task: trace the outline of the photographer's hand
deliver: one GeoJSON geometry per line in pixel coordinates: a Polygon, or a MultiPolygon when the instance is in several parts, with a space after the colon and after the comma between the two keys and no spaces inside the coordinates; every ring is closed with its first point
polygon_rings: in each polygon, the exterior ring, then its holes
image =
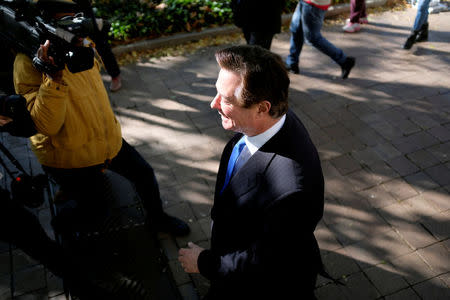
{"type": "MultiPolygon", "coordinates": [[[[52,56],[48,56],[48,50],[50,46],[50,41],[48,40],[43,44],[45,45],[40,45],[40,47],[37,52],[37,57],[43,61],[47,63],[49,63],[53,65],[56,65],[52,56]]],[[[47,76],[51,78],[54,81],[58,82],[62,82],[62,75],[63,77],[62,70],[61,70],[58,71],[51,74],[47,74],[47,76]]]]}
{"type": "Polygon", "coordinates": [[[3,126],[13,121],[14,120],[6,116],[0,115],[0,126],[3,126]]]}

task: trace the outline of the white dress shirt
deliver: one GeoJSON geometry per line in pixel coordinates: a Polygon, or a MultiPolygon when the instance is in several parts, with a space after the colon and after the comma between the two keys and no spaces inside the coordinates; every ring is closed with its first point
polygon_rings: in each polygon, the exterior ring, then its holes
{"type": "Polygon", "coordinates": [[[284,124],[287,115],[283,115],[277,123],[276,123],[271,127],[262,133],[251,137],[244,135],[245,142],[251,155],[252,155],[277,133],[281,129],[284,124]]]}

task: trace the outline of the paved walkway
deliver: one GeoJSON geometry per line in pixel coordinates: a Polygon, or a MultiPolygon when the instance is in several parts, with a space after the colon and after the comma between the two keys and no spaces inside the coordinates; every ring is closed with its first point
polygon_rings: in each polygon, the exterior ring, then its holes
{"type": "MultiPolygon", "coordinates": [[[[307,127],[320,153],[326,184],[325,214],[316,231],[326,267],[333,277],[341,278],[346,286],[337,286],[322,278],[318,280],[317,299],[450,299],[450,196],[450,12],[430,15],[430,41],[416,45],[409,52],[401,49],[413,22],[416,10],[369,15],[370,25],[365,25],[359,34],[343,34],[339,26],[324,27],[324,35],[348,54],[357,57],[357,64],[347,81],[339,79],[340,69],[330,59],[306,44],[301,59],[301,75],[291,75],[290,105],[307,127]]],[[[166,211],[189,222],[193,231],[189,237],[174,239],[164,234],[159,237],[179,290],[184,299],[196,299],[205,294],[208,284],[204,277],[184,274],[176,259],[178,248],[192,241],[207,247],[210,236],[210,222],[209,213],[212,203],[215,178],[222,149],[230,134],[222,130],[217,113],[210,110],[209,104],[216,92],[214,86],[218,71],[213,54],[217,48],[206,48],[193,55],[153,59],[122,67],[124,89],[111,95],[111,100],[123,128],[124,137],[139,150],[155,169],[159,182],[166,211]]],[[[33,299],[33,290],[47,289],[50,299],[61,299],[49,281],[42,286],[32,285],[41,274],[42,267],[29,267],[22,281],[24,299],[33,299]]],[[[7,299],[8,272],[3,267],[5,255],[0,254],[0,299],[7,299]]],[[[285,57],[288,50],[288,33],[276,36],[272,50],[285,57]]],[[[49,215],[44,208],[40,213],[43,223],[48,222],[49,215]]],[[[27,259],[23,258],[21,267],[27,266],[27,259]]],[[[29,151],[18,155],[32,157],[29,151]]],[[[287,240],[281,247],[290,247],[287,240]]]]}

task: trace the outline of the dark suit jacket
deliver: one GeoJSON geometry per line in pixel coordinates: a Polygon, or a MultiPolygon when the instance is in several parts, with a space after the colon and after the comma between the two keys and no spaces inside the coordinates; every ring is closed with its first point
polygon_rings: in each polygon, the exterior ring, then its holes
{"type": "Polygon", "coordinates": [[[301,299],[314,298],[313,291],[317,274],[322,266],[319,249],[313,232],[323,214],[324,196],[324,182],[318,153],[302,123],[292,111],[288,111],[285,122],[281,130],[256,152],[234,176],[222,194],[220,193],[224,180],[229,157],[235,143],[241,138],[241,134],[235,135],[226,146],[223,152],[218,173],[214,203],[211,214],[213,222],[211,248],[202,252],[198,258],[199,272],[212,281],[208,299],[296,299],[287,296],[303,294],[301,299]]]}

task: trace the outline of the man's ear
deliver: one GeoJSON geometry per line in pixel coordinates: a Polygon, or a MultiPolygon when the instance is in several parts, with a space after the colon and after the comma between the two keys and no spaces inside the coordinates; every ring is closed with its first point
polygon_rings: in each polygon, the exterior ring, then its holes
{"type": "Polygon", "coordinates": [[[269,113],[269,112],[271,108],[271,103],[269,101],[265,100],[259,103],[258,104],[258,112],[261,113],[269,113]]]}

